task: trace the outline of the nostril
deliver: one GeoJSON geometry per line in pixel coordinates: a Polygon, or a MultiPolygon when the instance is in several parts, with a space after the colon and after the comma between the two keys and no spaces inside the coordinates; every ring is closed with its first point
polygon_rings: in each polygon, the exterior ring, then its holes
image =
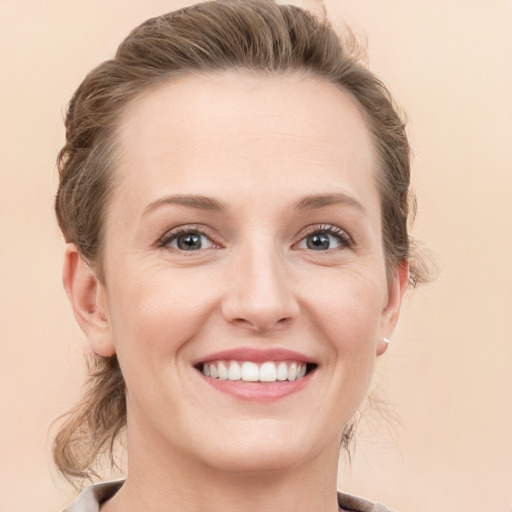
{"type": "Polygon", "coordinates": [[[249,275],[247,280],[241,279],[237,280],[238,286],[232,291],[227,292],[222,302],[222,312],[225,319],[233,325],[260,333],[289,326],[292,320],[298,317],[299,307],[292,293],[286,290],[280,290],[285,286],[282,279],[277,276],[267,276],[269,269],[266,265],[259,274],[258,280],[253,281],[249,275]]]}
{"type": "Polygon", "coordinates": [[[282,318],[277,320],[271,319],[265,319],[260,317],[260,318],[247,319],[243,318],[236,318],[231,321],[240,327],[248,329],[258,333],[263,333],[278,328],[286,327],[291,320],[291,318],[282,318]]]}

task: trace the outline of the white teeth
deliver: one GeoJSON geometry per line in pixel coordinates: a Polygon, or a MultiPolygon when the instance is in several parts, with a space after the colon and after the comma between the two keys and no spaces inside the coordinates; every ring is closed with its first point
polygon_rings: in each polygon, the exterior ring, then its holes
{"type": "Polygon", "coordinates": [[[287,364],[284,362],[280,362],[277,369],[277,380],[282,381],[284,381],[288,379],[288,371],[287,364]]]}
{"type": "Polygon", "coordinates": [[[242,380],[241,379],[242,377],[241,368],[237,361],[232,361],[229,366],[228,375],[228,379],[232,381],[242,380]]]}
{"type": "Polygon", "coordinates": [[[288,379],[289,381],[293,381],[296,380],[297,374],[297,364],[294,362],[292,362],[289,367],[288,370],[288,379]]]}
{"type": "Polygon", "coordinates": [[[228,369],[225,363],[221,361],[221,362],[218,363],[218,369],[219,379],[222,380],[227,380],[228,378],[228,369]]]}
{"type": "Polygon", "coordinates": [[[275,382],[277,377],[277,372],[275,363],[271,362],[266,362],[261,365],[259,372],[259,380],[263,382],[275,382]]]}
{"type": "Polygon", "coordinates": [[[203,373],[206,377],[210,377],[215,379],[235,381],[242,380],[246,382],[259,382],[294,381],[305,377],[307,369],[306,363],[299,363],[296,361],[283,361],[277,362],[269,361],[261,363],[257,363],[249,361],[240,362],[234,361],[217,361],[203,364],[203,373]]]}
{"type": "Polygon", "coordinates": [[[252,362],[243,362],[241,370],[241,377],[243,381],[251,382],[255,382],[259,380],[259,369],[257,364],[252,362]]]}

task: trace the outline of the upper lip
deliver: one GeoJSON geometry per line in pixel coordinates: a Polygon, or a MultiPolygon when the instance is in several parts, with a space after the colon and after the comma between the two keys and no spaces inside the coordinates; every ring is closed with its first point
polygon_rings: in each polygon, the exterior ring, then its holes
{"type": "Polygon", "coordinates": [[[205,356],[194,361],[193,365],[219,360],[233,360],[258,362],[291,360],[293,361],[309,363],[316,363],[313,359],[299,352],[282,348],[272,348],[262,349],[247,347],[241,347],[212,353],[205,356]]]}

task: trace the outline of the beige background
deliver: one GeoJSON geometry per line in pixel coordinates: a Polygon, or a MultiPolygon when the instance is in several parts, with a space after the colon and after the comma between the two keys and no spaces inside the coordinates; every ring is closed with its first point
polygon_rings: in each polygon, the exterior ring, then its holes
{"type": "MultiPolygon", "coordinates": [[[[436,253],[442,271],[436,283],[417,291],[406,301],[401,322],[387,355],[380,361],[376,385],[386,394],[403,426],[389,427],[375,414],[362,427],[352,469],[344,467],[339,483],[343,489],[377,499],[402,512],[512,511],[512,354],[511,331],[512,305],[512,168],[512,0],[332,0],[327,2],[333,20],[343,20],[368,37],[371,67],[385,80],[410,116],[409,128],[415,153],[413,177],[421,206],[414,232],[436,253]]],[[[54,159],[63,141],[62,112],[75,87],[91,67],[112,55],[121,39],[137,23],[187,2],[167,0],[0,0],[0,511],[57,511],[72,497],[72,490],[54,475],[49,455],[49,423],[78,398],[83,377],[83,337],[75,324],[59,280],[63,245],[51,211],[56,182],[54,159]]]]}

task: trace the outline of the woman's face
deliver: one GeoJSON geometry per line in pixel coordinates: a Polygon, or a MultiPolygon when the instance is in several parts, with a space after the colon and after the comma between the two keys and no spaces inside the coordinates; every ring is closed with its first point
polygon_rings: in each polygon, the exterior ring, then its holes
{"type": "Polygon", "coordinates": [[[119,131],[118,184],[107,211],[104,259],[105,286],[98,285],[98,309],[105,313],[107,329],[100,337],[91,336],[92,347],[100,353],[117,352],[127,386],[129,457],[150,453],[153,460],[174,458],[231,472],[279,470],[328,457],[336,459],[342,427],[349,421],[367,391],[377,355],[386,349],[381,337],[390,335],[397,317],[404,280],[396,273],[393,283],[387,283],[382,240],[379,196],[375,178],[377,164],[370,134],[352,98],[327,82],[305,76],[268,77],[234,72],[177,79],[136,99],[125,112],[119,131]]]}

